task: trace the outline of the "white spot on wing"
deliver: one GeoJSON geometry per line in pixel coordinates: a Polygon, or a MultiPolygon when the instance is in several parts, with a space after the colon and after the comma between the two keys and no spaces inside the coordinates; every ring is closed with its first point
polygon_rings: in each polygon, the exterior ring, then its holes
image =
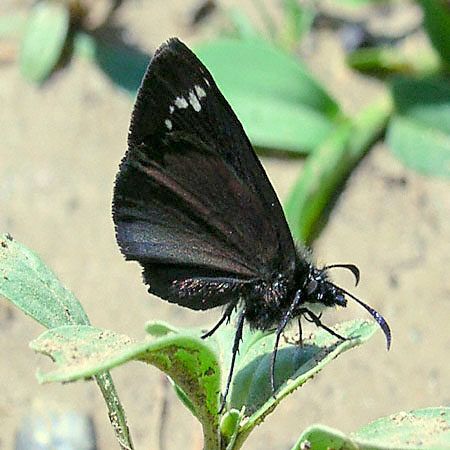
{"type": "Polygon", "coordinates": [[[190,91],[189,92],[189,102],[195,111],[198,112],[201,110],[201,106],[199,101],[197,97],[192,90],[190,91]]]}
{"type": "Polygon", "coordinates": [[[184,97],[180,96],[181,97],[176,97],[175,102],[174,100],[174,105],[178,108],[182,109],[186,109],[188,107],[188,103],[184,97]]]}
{"type": "Polygon", "coordinates": [[[165,120],[165,124],[167,128],[170,131],[171,130],[173,126],[171,120],[167,119],[165,120]]]}
{"type": "Polygon", "coordinates": [[[210,84],[208,79],[206,78],[204,78],[204,80],[208,87],[210,87],[210,84]]]}
{"type": "Polygon", "coordinates": [[[198,85],[194,85],[195,91],[199,99],[206,97],[206,93],[204,89],[198,85]]]}
{"type": "Polygon", "coordinates": [[[173,105],[171,105],[170,104],[169,109],[170,114],[172,114],[173,113],[175,109],[173,105]]]}

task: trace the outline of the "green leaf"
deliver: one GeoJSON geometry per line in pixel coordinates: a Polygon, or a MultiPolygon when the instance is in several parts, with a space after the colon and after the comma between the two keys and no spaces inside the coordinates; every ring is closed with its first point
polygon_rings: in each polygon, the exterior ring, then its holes
{"type": "Polygon", "coordinates": [[[220,384],[220,370],[215,352],[199,338],[188,333],[172,333],[156,340],[136,342],[126,336],[88,326],[67,326],[47,331],[31,343],[32,349],[50,356],[56,363],[58,368],[46,374],[37,374],[40,382],[62,382],[88,378],[131,360],[138,360],[155,366],[166,373],[182,390],[186,395],[191,409],[202,424],[206,441],[213,449],[217,442],[218,416],[220,384]]]}
{"type": "Polygon", "coordinates": [[[423,449],[442,450],[450,448],[450,408],[438,407],[421,409],[409,412],[402,412],[383,418],[377,420],[364,427],[351,435],[352,440],[356,441],[367,448],[372,447],[390,449],[394,448],[403,449],[423,449]]]}
{"type": "Polygon", "coordinates": [[[257,333],[247,345],[241,349],[233,382],[230,403],[231,408],[240,410],[245,406],[245,415],[248,419],[243,422],[236,439],[238,449],[254,428],[262,422],[266,416],[273,411],[282,399],[311,379],[335,358],[344,352],[368,340],[377,331],[377,326],[374,322],[352,321],[338,325],[336,331],[351,339],[344,341],[340,341],[324,330],[319,330],[310,338],[303,341],[303,346],[293,345],[285,345],[280,348],[278,354],[275,375],[277,387],[276,398],[272,396],[270,384],[270,361],[274,343],[274,336],[257,333]]]}
{"type": "Polygon", "coordinates": [[[212,73],[220,88],[240,119],[252,142],[255,146],[293,151],[310,151],[328,135],[334,123],[340,116],[338,105],[314,79],[297,59],[263,41],[255,40],[244,41],[225,39],[198,46],[196,53],[212,73]]]}
{"type": "Polygon", "coordinates": [[[355,165],[370,148],[373,143],[383,132],[392,110],[392,104],[388,98],[383,98],[378,102],[369,106],[356,117],[353,121],[347,120],[337,127],[324,143],[317,148],[308,158],[298,179],[285,205],[285,212],[292,233],[297,240],[309,244],[317,234],[323,222],[324,213],[335,198],[336,194],[355,165]]]}
{"type": "Polygon", "coordinates": [[[426,408],[408,412],[402,412],[375,421],[352,434],[348,437],[339,431],[322,425],[314,425],[304,431],[292,450],[302,450],[307,442],[313,450],[327,450],[331,448],[346,450],[416,450],[420,449],[427,450],[448,450],[450,446],[450,408],[426,408]]]}
{"type": "Polygon", "coordinates": [[[69,29],[70,15],[68,8],[64,2],[49,1],[40,1],[32,9],[26,28],[22,43],[20,55],[20,67],[22,75],[27,79],[31,81],[40,83],[47,79],[54,69],[61,58],[68,34],[69,29]]]}
{"type": "Polygon", "coordinates": [[[424,25],[430,39],[434,47],[439,53],[443,60],[448,64],[450,64],[450,8],[447,0],[419,0],[419,3],[422,7],[424,15],[424,25]]]}
{"type": "Polygon", "coordinates": [[[445,80],[435,79],[423,80],[397,79],[392,82],[392,88],[396,109],[396,114],[390,123],[387,136],[387,141],[392,153],[407,166],[424,174],[446,177],[450,177],[450,87],[445,80]]]}
{"type": "Polygon", "coordinates": [[[47,328],[52,328],[64,325],[89,324],[87,316],[81,305],[74,295],[62,285],[55,275],[36,254],[15,240],[9,235],[2,235],[0,239],[0,294],[9,300],[25,313],[47,328]]]}

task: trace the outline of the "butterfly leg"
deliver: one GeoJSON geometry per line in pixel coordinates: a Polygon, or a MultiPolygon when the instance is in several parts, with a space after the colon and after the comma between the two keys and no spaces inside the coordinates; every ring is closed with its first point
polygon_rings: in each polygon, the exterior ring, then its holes
{"type": "Polygon", "coordinates": [[[239,316],[232,350],[232,358],[231,363],[224,394],[222,396],[221,407],[220,405],[219,414],[223,411],[229,391],[235,364],[237,354],[239,353],[239,346],[242,339],[244,321],[245,317],[245,310],[243,310],[239,316]]]}
{"type": "Polygon", "coordinates": [[[205,339],[213,335],[217,330],[225,321],[229,322],[233,310],[236,306],[238,301],[232,301],[226,308],[221,318],[220,319],[212,329],[205,333],[201,336],[201,339],[205,339]]]}
{"type": "Polygon", "coordinates": [[[298,328],[299,334],[298,345],[302,346],[303,344],[302,326],[301,321],[301,314],[298,318],[298,328]]]}
{"type": "Polygon", "coordinates": [[[274,349],[271,356],[270,377],[271,386],[272,390],[272,394],[275,398],[275,365],[277,353],[278,351],[279,341],[282,333],[287,324],[292,317],[293,312],[298,305],[300,301],[300,291],[297,291],[293,301],[279,323],[276,331],[276,335],[274,349]]]}
{"type": "Polygon", "coordinates": [[[349,339],[339,334],[327,326],[322,323],[320,319],[320,316],[318,316],[311,311],[307,309],[304,309],[303,312],[305,314],[305,318],[310,321],[312,322],[318,327],[322,328],[332,335],[344,341],[348,340],[349,339]]]}
{"type": "Polygon", "coordinates": [[[285,336],[283,336],[286,344],[296,345],[301,347],[303,345],[302,332],[301,315],[300,315],[297,322],[298,324],[298,338],[289,338],[285,336]]]}

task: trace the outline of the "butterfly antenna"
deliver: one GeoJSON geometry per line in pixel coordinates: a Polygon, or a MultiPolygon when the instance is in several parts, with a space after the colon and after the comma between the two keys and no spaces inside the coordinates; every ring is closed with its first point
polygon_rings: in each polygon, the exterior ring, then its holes
{"type": "Polygon", "coordinates": [[[323,270],[326,270],[334,268],[343,268],[348,270],[354,275],[355,279],[355,286],[357,286],[360,280],[360,271],[358,267],[356,265],[352,264],[332,264],[334,265],[329,265],[324,267],[323,270]]]}
{"type": "Polygon", "coordinates": [[[389,326],[387,322],[381,314],[380,314],[374,309],[365,303],[349,292],[342,288],[332,283],[331,284],[343,293],[350,297],[367,310],[379,325],[383,332],[386,338],[387,350],[389,350],[391,345],[391,331],[389,326]]]}

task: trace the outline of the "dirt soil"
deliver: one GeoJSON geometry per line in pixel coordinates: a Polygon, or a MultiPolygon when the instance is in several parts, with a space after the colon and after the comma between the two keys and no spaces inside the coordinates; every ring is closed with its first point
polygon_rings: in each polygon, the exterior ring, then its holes
{"type": "MultiPolygon", "coordinates": [[[[376,145],[353,173],[314,249],[318,262],[353,262],[361,268],[362,280],[355,293],[385,315],[393,331],[393,349],[387,353],[381,332],[370,342],[333,362],[326,370],[284,402],[251,436],[245,449],[288,449],[307,426],[318,422],[349,432],[381,416],[427,406],[450,405],[449,323],[450,311],[450,199],[448,182],[421,176],[402,166],[382,143],[376,145]]],[[[1,64],[0,105],[0,228],[35,250],[82,302],[93,324],[138,338],[144,337],[143,323],[158,318],[179,326],[211,324],[220,312],[196,313],[150,297],[140,279],[138,264],[125,263],[116,246],[110,210],[113,179],[125,150],[132,98],[116,89],[94,64],[78,57],[40,89],[22,80],[16,64],[1,64]]],[[[36,367],[50,368],[47,358],[33,354],[27,344],[44,329],[2,300],[0,304],[0,449],[12,449],[15,431],[21,418],[31,409],[46,406],[76,408],[94,415],[100,450],[117,448],[102,399],[94,383],[76,383],[65,385],[38,385],[35,378],[36,367]]],[[[202,449],[200,426],[165,385],[163,376],[156,370],[134,362],[112,372],[128,414],[136,449],[157,449],[163,396],[169,397],[165,428],[165,449],[202,449]]],[[[193,32],[185,23],[197,0],[126,2],[116,17],[133,39],[150,52],[168,37],[177,35],[190,45],[216,34],[220,19],[214,18],[193,32]]],[[[377,99],[383,86],[378,82],[350,71],[344,66],[341,44],[332,31],[322,31],[303,45],[301,52],[314,73],[340,101],[349,114],[377,99]]],[[[264,157],[262,161],[282,200],[301,169],[302,160],[264,157]]],[[[360,17],[370,19],[377,30],[398,31],[420,19],[416,8],[400,6],[384,18],[367,8],[360,17]]],[[[351,304],[346,310],[326,313],[326,323],[367,316],[362,309],[351,304]]],[[[226,1],[224,5],[239,5],[255,17],[254,1],[226,1]]],[[[404,44],[414,49],[425,44],[426,38],[419,33],[404,44]]],[[[20,3],[16,1],[5,1],[0,14],[20,3]]],[[[349,277],[339,280],[350,287],[349,277]]]]}

